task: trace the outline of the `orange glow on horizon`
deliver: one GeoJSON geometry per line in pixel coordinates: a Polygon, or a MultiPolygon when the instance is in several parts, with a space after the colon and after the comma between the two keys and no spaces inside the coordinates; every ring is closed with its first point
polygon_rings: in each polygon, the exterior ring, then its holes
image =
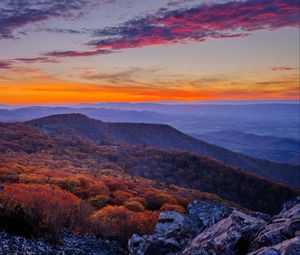
{"type": "Polygon", "coordinates": [[[156,89],[152,87],[136,87],[132,86],[118,88],[109,86],[101,86],[77,84],[48,84],[20,85],[16,84],[0,85],[0,103],[7,104],[38,104],[71,103],[115,102],[151,102],[179,100],[184,101],[209,100],[299,100],[298,86],[292,86],[288,88],[275,88],[272,90],[257,90],[241,89],[233,91],[229,89],[227,90],[221,86],[209,89],[193,89],[160,87],[160,89],[156,89]]]}

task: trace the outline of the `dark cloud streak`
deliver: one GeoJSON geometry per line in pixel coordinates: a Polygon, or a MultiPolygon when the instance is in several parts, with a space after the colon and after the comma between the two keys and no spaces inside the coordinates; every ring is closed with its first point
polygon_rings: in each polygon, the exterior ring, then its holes
{"type": "Polygon", "coordinates": [[[98,0],[66,0],[68,1],[56,0],[1,0],[3,1],[0,6],[0,39],[14,38],[14,31],[25,26],[29,24],[45,21],[52,18],[77,19],[82,16],[91,8],[97,5],[98,0]]]}
{"type": "Polygon", "coordinates": [[[84,57],[100,55],[106,55],[112,53],[112,51],[104,49],[98,49],[100,50],[88,51],[55,51],[49,52],[43,55],[45,55],[45,56],[62,58],[67,57],[84,57]]]}
{"type": "Polygon", "coordinates": [[[11,67],[11,62],[6,60],[1,60],[0,58],[0,70],[3,69],[10,69],[11,67]]]}
{"type": "Polygon", "coordinates": [[[60,62],[55,59],[46,57],[37,57],[33,58],[16,58],[13,60],[20,62],[31,64],[32,63],[58,63],[60,62]]]}

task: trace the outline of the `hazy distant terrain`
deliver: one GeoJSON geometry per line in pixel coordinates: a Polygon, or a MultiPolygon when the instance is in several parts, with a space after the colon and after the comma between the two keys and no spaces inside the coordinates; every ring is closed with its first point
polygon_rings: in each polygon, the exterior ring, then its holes
{"type": "Polygon", "coordinates": [[[38,107],[12,108],[8,109],[4,106],[0,107],[0,121],[23,121],[55,114],[74,113],[81,113],[93,118],[104,121],[119,122],[128,122],[159,123],[171,125],[183,132],[188,133],[203,134],[203,133],[229,130],[233,130],[261,135],[268,135],[289,138],[299,140],[300,126],[300,111],[299,104],[276,103],[270,104],[250,104],[236,105],[232,104],[224,105],[217,104],[213,105],[190,105],[184,104],[180,105],[176,104],[171,105],[150,103],[138,103],[134,104],[128,103],[101,103],[97,104],[87,104],[75,105],[67,107],[38,107]]]}
{"type": "Polygon", "coordinates": [[[236,131],[221,131],[217,132],[213,132],[202,134],[190,134],[197,138],[216,145],[224,147],[233,151],[239,152],[250,156],[267,159],[274,161],[283,162],[283,163],[300,164],[300,141],[291,139],[271,136],[262,136],[236,131]]]}

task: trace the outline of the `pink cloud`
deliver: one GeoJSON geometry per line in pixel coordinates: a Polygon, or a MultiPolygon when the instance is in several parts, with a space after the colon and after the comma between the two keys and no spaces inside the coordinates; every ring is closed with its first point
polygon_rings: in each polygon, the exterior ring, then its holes
{"type": "Polygon", "coordinates": [[[1,60],[0,58],[0,69],[10,69],[11,67],[11,62],[6,60],[1,60]]]}
{"type": "Polygon", "coordinates": [[[154,15],[149,15],[143,18],[139,18],[131,20],[122,24],[118,27],[109,27],[95,32],[95,36],[97,36],[101,39],[91,41],[89,45],[98,49],[106,49],[115,50],[155,45],[183,43],[189,41],[197,41],[199,42],[214,38],[224,38],[241,37],[246,36],[257,30],[272,30],[284,27],[299,27],[299,13],[300,9],[298,1],[294,0],[249,0],[247,1],[233,1],[225,3],[205,4],[201,4],[197,7],[189,9],[183,9],[168,11],[164,10],[159,12],[154,15]],[[102,39],[103,36],[107,38],[102,39]]]}

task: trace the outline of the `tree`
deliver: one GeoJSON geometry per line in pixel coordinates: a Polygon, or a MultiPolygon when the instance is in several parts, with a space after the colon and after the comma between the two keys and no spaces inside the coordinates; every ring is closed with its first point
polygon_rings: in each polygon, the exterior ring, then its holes
{"type": "Polygon", "coordinates": [[[17,207],[22,209],[37,225],[38,229],[42,232],[48,232],[54,235],[56,235],[61,229],[66,228],[70,230],[76,231],[80,230],[80,226],[78,224],[86,219],[87,215],[90,211],[81,201],[81,200],[74,195],[55,186],[36,184],[12,184],[10,185],[6,185],[0,194],[0,198],[3,204],[4,209],[8,211],[15,211],[17,207]]]}

